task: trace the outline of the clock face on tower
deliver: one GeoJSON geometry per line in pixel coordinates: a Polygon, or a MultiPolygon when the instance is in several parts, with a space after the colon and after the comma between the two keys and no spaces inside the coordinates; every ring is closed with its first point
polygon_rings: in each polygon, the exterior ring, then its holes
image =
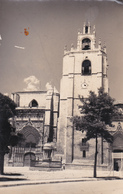
{"type": "Polygon", "coordinates": [[[85,82],[81,84],[81,87],[84,89],[86,89],[88,86],[89,85],[85,82]]]}

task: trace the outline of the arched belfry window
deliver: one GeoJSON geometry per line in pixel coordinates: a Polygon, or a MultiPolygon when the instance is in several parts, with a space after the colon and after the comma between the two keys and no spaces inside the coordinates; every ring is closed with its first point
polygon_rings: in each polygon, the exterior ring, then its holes
{"type": "Polygon", "coordinates": [[[29,107],[38,107],[38,104],[36,100],[34,99],[29,103],[29,107]]]}
{"type": "Polygon", "coordinates": [[[82,64],[82,75],[91,75],[91,62],[88,60],[84,60],[82,64]]]}
{"type": "Polygon", "coordinates": [[[85,32],[87,35],[88,31],[88,26],[85,26],[85,32]]]}
{"type": "Polygon", "coordinates": [[[91,40],[88,38],[86,38],[82,40],[82,50],[87,50],[91,49],[91,40]]]}

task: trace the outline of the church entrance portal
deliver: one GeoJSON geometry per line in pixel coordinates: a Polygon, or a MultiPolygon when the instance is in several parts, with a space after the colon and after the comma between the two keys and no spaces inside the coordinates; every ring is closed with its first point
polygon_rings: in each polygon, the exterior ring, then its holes
{"type": "Polygon", "coordinates": [[[12,157],[11,155],[12,161],[12,165],[15,166],[30,166],[30,161],[32,160],[36,160],[36,156],[38,155],[38,158],[41,153],[41,149],[42,149],[39,144],[39,146],[38,146],[40,139],[41,141],[41,136],[37,129],[36,129],[32,126],[26,125],[28,126],[26,126],[19,132],[23,134],[24,138],[24,140],[23,140],[16,146],[12,148],[12,157]],[[40,149],[40,153],[39,151],[40,149]]]}
{"type": "Polygon", "coordinates": [[[27,153],[24,155],[24,166],[30,166],[30,162],[31,160],[35,160],[36,158],[35,154],[31,152],[27,153]]]}

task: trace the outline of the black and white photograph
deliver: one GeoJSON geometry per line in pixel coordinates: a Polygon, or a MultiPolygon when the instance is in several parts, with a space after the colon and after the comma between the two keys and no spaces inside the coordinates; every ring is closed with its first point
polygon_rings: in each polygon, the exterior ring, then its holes
{"type": "Polygon", "coordinates": [[[123,0],[0,0],[0,193],[13,194],[98,194],[123,194],[123,85],[123,0]]]}

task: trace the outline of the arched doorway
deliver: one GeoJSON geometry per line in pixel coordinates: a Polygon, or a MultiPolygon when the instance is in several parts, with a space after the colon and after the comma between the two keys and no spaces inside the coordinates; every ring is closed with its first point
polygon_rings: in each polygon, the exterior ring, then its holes
{"type": "Polygon", "coordinates": [[[24,166],[30,166],[30,164],[31,160],[35,160],[36,158],[35,154],[31,152],[29,152],[25,154],[24,157],[24,166]]]}
{"type": "Polygon", "coordinates": [[[113,141],[112,150],[112,154],[113,170],[114,170],[118,171],[123,170],[123,133],[122,128],[120,123],[118,123],[117,131],[116,132],[113,136],[113,141]]]}
{"type": "Polygon", "coordinates": [[[21,160],[21,164],[20,165],[26,166],[30,166],[30,160],[35,160],[37,156],[38,154],[39,156],[39,151],[37,155],[37,147],[41,139],[41,136],[37,129],[36,130],[33,126],[29,125],[28,125],[24,127],[20,132],[24,137],[22,142],[19,142],[18,146],[14,148],[13,152],[14,154],[14,159],[15,163],[17,163],[18,164],[21,160]]]}

